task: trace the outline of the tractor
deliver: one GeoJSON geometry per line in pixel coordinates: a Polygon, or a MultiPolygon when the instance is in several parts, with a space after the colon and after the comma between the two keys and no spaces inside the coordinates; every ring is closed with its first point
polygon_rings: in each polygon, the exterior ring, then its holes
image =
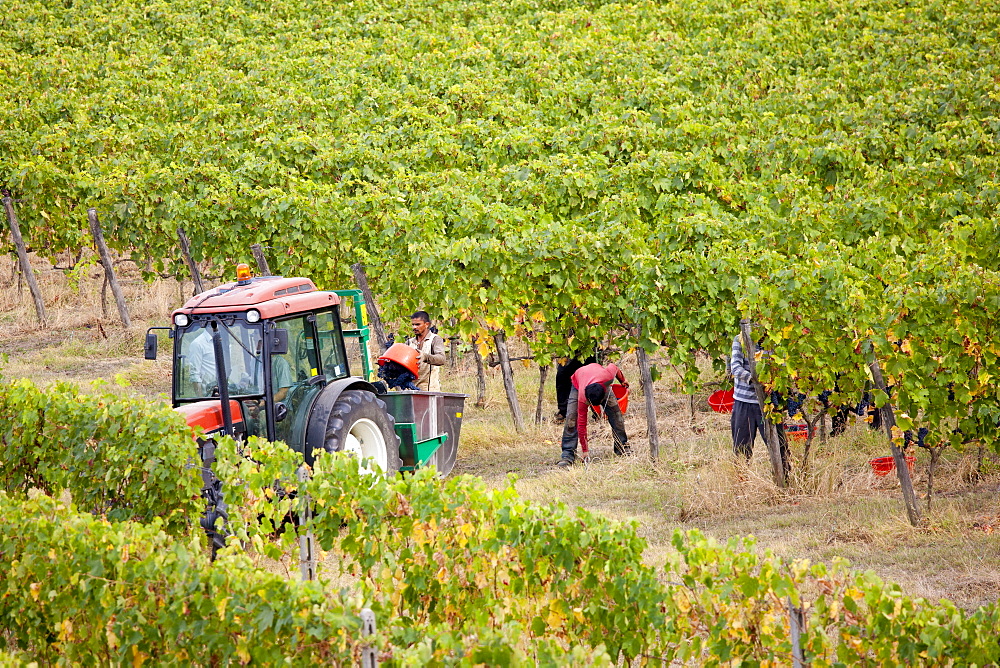
{"type": "Polygon", "coordinates": [[[285,443],[311,465],[317,453],[345,451],[365,460],[367,466],[391,475],[434,464],[441,475],[447,475],[455,465],[465,394],[419,391],[388,391],[384,383],[376,382],[368,351],[369,331],[364,299],[360,290],[321,291],[309,279],[274,276],[253,277],[247,265],[237,266],[237,280],[198,294],[172,313],[172,327],[150,327],[145,340],[145,359],[157,359],[158,330],[166,330],[173,344],[172,404],[192,426],[204,430],[198,444],[208,510],[201,523],[212,534],[220,513],[225,516],[220,482],[211,471],[217,435],[230,435],[238,440],[256,436],[285,443]],[[360,375],[351,375],[347,339],[357,341],[360,375]],[[340,313],[353,302],[346,319],[353,327],[345,328],[340,313]]]}

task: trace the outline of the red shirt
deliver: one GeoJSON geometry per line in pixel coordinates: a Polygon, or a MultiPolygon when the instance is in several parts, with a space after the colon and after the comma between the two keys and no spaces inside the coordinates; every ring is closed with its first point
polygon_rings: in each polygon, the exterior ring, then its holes
{"type": "Polygon", "coordinates": [[[587,429],[588,411],[588,402],[585,395],[585,388],[592,383],[600,383],[607,392],[609,387],[615,379],[622,383],[626,382],[623,373],[613,362],[605,367],[595,362],[582,367],[575,372],[571,379],[573,387],[578,390],[577,421],[577,427],[579,439],[583,453],[588,453],[587,429]]]}

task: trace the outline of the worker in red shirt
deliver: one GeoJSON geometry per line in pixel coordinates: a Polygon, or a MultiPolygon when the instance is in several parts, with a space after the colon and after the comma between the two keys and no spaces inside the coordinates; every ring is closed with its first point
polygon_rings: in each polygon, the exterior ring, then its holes
{"type": "Polygon", "coordinates": [[[562,439],[562,455],[557,465],[563,467],[571,466],[576,460],[577,440],[581,445],[584,458],[588,455],[587,424],[589,406],[600,406],[610,423],[614,439],[614,451],[616,455],[627,455],[631,452],[627,444],[628,438],[624,428],[623,416],[614,394],[609,387],[616,379],[627,388],[628,384],[619,368],[614,363],[603,366],[593,362],[578,369],[572,376],[572,386],[567,403],[567,412],[562,439]],[[575,405],[575,420],[572,412],[575,405]]]}

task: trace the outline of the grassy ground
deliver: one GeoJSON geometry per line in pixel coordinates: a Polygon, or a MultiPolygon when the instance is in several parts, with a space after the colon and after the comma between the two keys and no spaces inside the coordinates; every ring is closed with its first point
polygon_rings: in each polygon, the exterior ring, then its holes
{"type": "MultiPolygon", "coordinates": [[[[594,510],[612,518],[635,522],[648,543],[647,560],[652,564],[662,563],[669,553],[669,539],[676,529],[698,528],[720,539],[753,534],[761,547],[785,557],[827,561],[839,556],[901,584],[908,593],[933,599],[946,597],[969,609],[1000,597],[1000,464],[987,455],[981,476],[973,475],[979,463],[975,453],[946,453],[935,480],[933,507],[918,530],[908,526],[895,477],[877,478],[867,460],[885,454],[886,446],[862,424],[852,424],[844,435],[814,445],[809,471],[795,471],[791,489],[782,492],[771,483],[765,449],[759,442],[749,466],[731,458],[727,416],[709,412],[704,395],[691,399],[673,392],[661,380],[656,397],[661,448],[659,462],[650,464],[641,396],[635,396],[625,423],[636,455],[625,458],[613,457],[609,427],[592,423],[594,461],[565,470],[555,468],[562,427],[547,420],[555,410],[553,373],[548,376],[540,425],[533,424],[539,379],[538,368],[517,365],[515,373],[519,397],[529,425],[525,434],[514,431],[498,371],[489,370],[486,407],[478,409],[467,403],[456,472],[479,475],[491,486],[507,485],[511,474],[522,496],[541,503],[561,502],[594,510]]],[[[0,373],[44,383],[66,380],[84,384],[100,378],[111,382],[116,391],[164,397],[169,390],[169,365],[165,356],[153,363],[141,359],[145,326],[165,324],[170,310],[181,302],[183,288],[170,280],[145,285],[126,264],[123,278],[134,324],[130,330],[122,330],[109,294],[109,316],[103,316],[96,270],[81,274],[75,282],[37,261],[51,327],[38,329],[27,287],[19,291],[9,261],[0,260],[0,355],[6,355],[0,373]]],[[[444,376],[443,389],[475,395],[475,377],[470,358],[444,376]]],[[[926,454],[918,452],[914,478],[918,493],[926,493],[926,454]]],[[[637,379],[634,361],[626,359],[622,364],[629,379],[637,379]]],[[[802,447],[792,444],[797,464],[802,447]]]]}

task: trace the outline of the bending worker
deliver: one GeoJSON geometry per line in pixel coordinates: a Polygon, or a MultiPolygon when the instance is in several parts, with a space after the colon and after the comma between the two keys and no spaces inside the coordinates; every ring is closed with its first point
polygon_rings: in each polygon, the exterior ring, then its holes
{"type": "Polygon", "coordinates": [[[593,362],[582,367],[573,374],[571,379],[572,385],[567,404],[567,417],[565,421],[561,445],[562,449],[561,459],[556,465],[564,467],[573,465],[576,459],[577,441],[581,444],[584,457],[588,455],[587,424],[589,406],[600,406],[607,418],[612,430],[614,441],[614,453],[619,456],[630,454],[621,410],[610,386],[616,379],[627,388],[628,384],[621,371],[614,363],[603,366],[593,362]],[[569,411],[575,406],[575,415],[569,411]]]}

